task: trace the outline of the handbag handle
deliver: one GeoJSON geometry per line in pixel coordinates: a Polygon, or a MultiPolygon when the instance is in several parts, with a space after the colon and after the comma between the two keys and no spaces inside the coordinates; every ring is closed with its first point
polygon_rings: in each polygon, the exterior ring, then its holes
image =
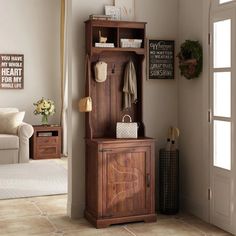
{"type": "Polygon", "coordinates": [[[132,119],[130,115],[127,114],[123,116],[122,120],[123,124],[125,120],[125,117],[129,117],[130,123],[132,122],[132,119]]]}

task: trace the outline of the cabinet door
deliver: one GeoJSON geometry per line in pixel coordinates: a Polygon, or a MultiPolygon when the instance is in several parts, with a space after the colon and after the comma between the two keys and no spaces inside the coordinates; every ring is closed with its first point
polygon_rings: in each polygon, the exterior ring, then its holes
{"type": "Polygon", "coordinates": [[[130,216],[138,214],[146,214],[150,212],[151,198],[150,192],[151,190],[151,182],[150,170],[151,152],[150,147],[139,147],[131,149],[123,148],[104,149],[103,156],[103,204],[103,217],[115,217],[130,216]]]}

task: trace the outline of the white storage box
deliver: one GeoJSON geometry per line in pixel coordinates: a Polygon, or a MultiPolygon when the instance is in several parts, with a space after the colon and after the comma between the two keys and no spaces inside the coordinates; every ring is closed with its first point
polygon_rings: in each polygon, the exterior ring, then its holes
{"type": "Polygon", "coordinates": [[[141,48],[142,40],[143,39],[120,39],[120,42],[121,48],[141,48]]]}

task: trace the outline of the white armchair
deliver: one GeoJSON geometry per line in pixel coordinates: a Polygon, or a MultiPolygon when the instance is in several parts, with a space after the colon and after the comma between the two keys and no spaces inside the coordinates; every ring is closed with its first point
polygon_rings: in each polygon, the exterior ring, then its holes
{"type": "MultiPolygon", "coordinates": [[[[29,124],[22,122],[18,127],[16,135],[12,134],[0,134],[0,164],[8,164],[21,163],[25,163],[29,162],[29,138],[32,136],[33,132],[33,127],[29,124]]],[[[0,108],[0,112],[17,112],[20,111],[16,108],[0,108]]]]}

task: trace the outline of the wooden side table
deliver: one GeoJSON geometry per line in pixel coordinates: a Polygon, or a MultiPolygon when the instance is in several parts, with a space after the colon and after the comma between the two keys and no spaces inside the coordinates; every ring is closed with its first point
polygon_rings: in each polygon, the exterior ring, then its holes
{"type": "Polygon", "coordinates": [[[61,126],[57,125],[50,125],[46,126],[42,125],[33,125],[34,131],[34,133],[30,140],[30,150],[31,158],[36,159],[43,159],[60,158],[61,156],[61,126]]]}

